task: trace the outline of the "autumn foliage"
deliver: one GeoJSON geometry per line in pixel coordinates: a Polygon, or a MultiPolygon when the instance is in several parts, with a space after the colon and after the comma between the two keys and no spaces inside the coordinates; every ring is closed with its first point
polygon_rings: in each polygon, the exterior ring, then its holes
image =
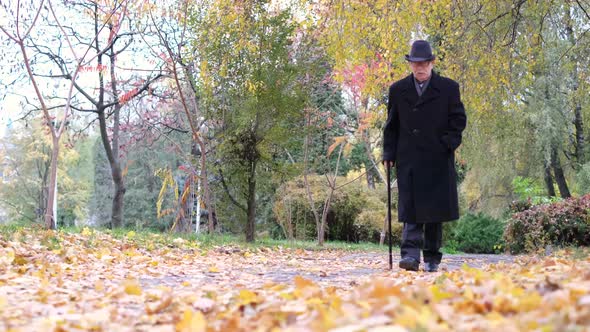
{"type": "Polygon", "coordinates": [[[312,331],[581,331],[590,324],[590,259],[586,250],[563,251],[544,257],[526,256],[491,265],[473,258],[456,263],[445,258],[442,272],[434,273],[388,270],[385,252],[347,252],[340,250],[311,250],[276,247],[243,247],[232,245],[206,245],[200,242],[154,234],[125,233],[116,237],[85,228],[79,234],[29,229],[4,229],[0,233],[0,329],[6,331],[312,331]]]}

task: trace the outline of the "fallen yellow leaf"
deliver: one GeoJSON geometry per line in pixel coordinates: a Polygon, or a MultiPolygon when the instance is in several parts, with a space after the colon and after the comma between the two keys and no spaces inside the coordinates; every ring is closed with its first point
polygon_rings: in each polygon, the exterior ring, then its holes
{"type": "Polygon", "coordinates": [[[92,233],[92,232],[88,227],[84,227],[81,233],[81,235],[86,237],[91,235],[92,233]]]}
{"type": "Polygon", "coordinates": [[[453,294],[440,289],[441,288],[437,285],[432,285],[430,288],[433,298],[435,302],[439,302],[442,300],[448,299],[453,297],[453,294]]]}
{"type": "Polygon", "coordinates": [[[190,310],[186,310],[183,315],[183,318],[177,323],[175,327],[177,332],[202,332],[206,331],[206,327],[207,325],[206,320],[203,314],[198,311],[194,312],[190,310]]]}
{"type": "Polygon", "coordinates": [[[129,279],[131,280],[126,280],[123,284],[125,293],[129,294],[130,295],[136,295],[138,296],[142,294],[142,289],[138,281],[134,279],[129,279]]]}
{"type": "Polygon", "coordinates": [[[305,287],[315,286],[315,285],[311,280],[303,278],[304,277],[299,276],[295,276],[294,278],[294,282],[297,288],[300,289],[307,288],[305,287]]]}
{"type": "Polygon", "coordinates": [[[402,293],[400,287],[396,286],[386,285],[382,282],[376,282],[373,286],[372,290],[370,294],[371,297],[380,298],[384,298],[392,296],[398,296],[402,293]]]}
{"type": "Polygon", "coordinates": [[[241,305],[246,305],[254,303],[257,303],[259,300],[257,294],[251,291],[247,290],[241,290],[239,293],[239,301],[241,305]]]}

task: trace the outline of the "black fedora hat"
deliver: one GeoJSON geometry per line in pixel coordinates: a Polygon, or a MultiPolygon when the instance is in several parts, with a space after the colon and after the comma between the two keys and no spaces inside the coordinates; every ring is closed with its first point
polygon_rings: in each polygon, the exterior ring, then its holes
{"type": "Polygon", "coordinates": [[[410,54],[405,56],[406,60],[411,62],[430,61],[434,60],[435,56],[432,54],[432,50],[430,45],[427,41],[423,40],[417,40],[413,42],[411,49],[410,54]]]}

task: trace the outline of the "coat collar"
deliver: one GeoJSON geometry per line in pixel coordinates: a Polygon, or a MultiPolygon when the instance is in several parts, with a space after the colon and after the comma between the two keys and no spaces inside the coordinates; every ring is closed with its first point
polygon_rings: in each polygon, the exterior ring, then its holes
{"type": "Polygon", "coordinates": [[[418,106],[428,102],[438,97],[440,93],[439,83],[440,81],[440,77],[433,69],[430,81],[426,90],[422,95],[423,96],[418,96],[414,83],[414,79],[413,74],[408,75],[403,79],[402,90],[405,99],[412,105],[418,106]]]}

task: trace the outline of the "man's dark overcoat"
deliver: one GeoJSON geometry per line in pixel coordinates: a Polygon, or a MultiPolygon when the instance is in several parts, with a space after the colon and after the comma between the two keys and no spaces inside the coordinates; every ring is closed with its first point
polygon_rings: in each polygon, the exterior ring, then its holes
{"type": "Polygon", "coordinates": [[[462,132],[466,125],[466,115],[460,96],[459,84],[448,78],[440,76],[433,71],[426,89],[419,98],[412,74],[390,86],[388,100],[388,116],[384,131],[383,160],[395,161],[396,172],[398,183],[398,218],[400,222],[413,223],[434,223],[459,219],[459,214],[454,151],[458,148],[462,140],[462,132]]]}

